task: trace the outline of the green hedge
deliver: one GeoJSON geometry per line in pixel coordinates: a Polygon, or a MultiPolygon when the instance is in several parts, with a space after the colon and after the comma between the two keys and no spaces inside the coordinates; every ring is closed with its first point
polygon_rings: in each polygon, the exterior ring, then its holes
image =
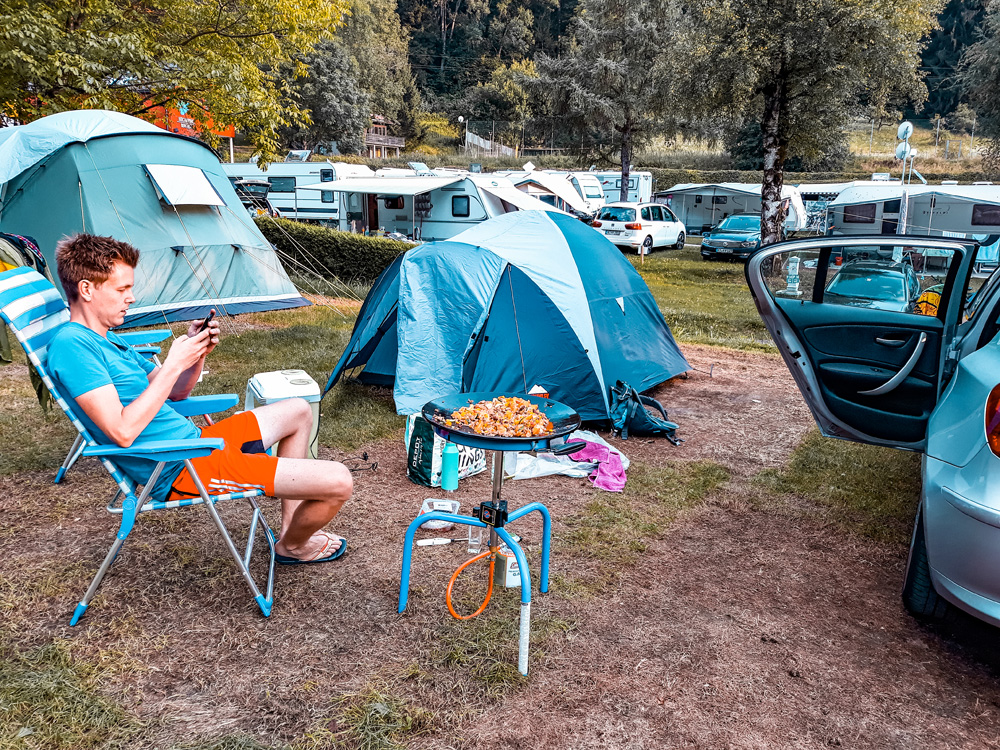
{"type": "MultiPolygon", "coordinates": [[[[281,254],[290,256],[312,268],[314,261],[304,256],[300,247],[304,249],[333,275],[345,282],[371,283],[391,264],[399,254],[413,246],[409,243],[366,236],[288,220],[258,217],[256,221],[259,229],[270,242],[277,247],[281,254]]],[[[299,271],[295,264],[285,262],[286,270],[293,274],[299,271]]]]}

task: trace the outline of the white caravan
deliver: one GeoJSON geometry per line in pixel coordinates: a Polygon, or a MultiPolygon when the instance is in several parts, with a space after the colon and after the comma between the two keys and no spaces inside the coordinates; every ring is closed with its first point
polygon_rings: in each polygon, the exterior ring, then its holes
{"type": "Polygon", "coordinates": [[[601,183],[594,173],[581,171],[545,170],[545,173],[562,176],[567,180],[586,203],[586,212],[594,214],[608,202],[601,183]]]}
{"type": "MultiPolygon", "coordinates": [[[[518,190],[509,180],[489,174],[456,172],[443,176],[436,174],[432,176],[414,175],[350,178],[338,181],[335,186],[343,209],[338,225],[341,230],[365,233],[396,233],[418,242],[447,239],[487,219],[517,210],[559,210],[518,190]]],[[[325,191],[326,185],[314,185],[303,188],[308,191],[325,191]]]]}
{"type": "Polygon", "coordinates": [[[566,212],[588,215],[593,213],[587,199],[580,194],[570,181],[568,173],[564,172],[536,170],[525,171],[499,171],[491,174],[510,180],[517,189],[542,202],[566,212]]]}
{"type": "MultiPolygon", "coordinates": [[[[653,178],[651,173],[647,171],[631,171],[628,180],[628,194],[624,201],[629,202],[643,203],[652,201],[653,185],[653,178]]],[[[622,182],[622,172],[618,171],[596,171],[588,172],[598,179],[602,187],[606,202],[617,202],[621,200],[620,193],[622,182]]]]}
{"type": "Polygon", "coordinates": [[[983,245],[977,257],[977,264],[995,265],[998,261],[998,242],[1000,238],[1000,185],[909,185],[865,182],[845,189],[828,205],[828,234],[840,235],[877,234],[898,234],[939,236],[976,239],[983,245]]]}
{"type": "Polygon", "coordinates": [[[302,189],[308,186],[335,182],[346,177],[369,176],[374,174],[368,166],[336,162],[325,161],[321,162],[272,162],[265,172],[254,162],[222,164],[223,169],[232,182],[237,179],[266,179],[271,186],[267,197],[274,209],[284,218],[335,226],[339,220],[339,206],[336,191],[326,189],[319,191],[302,189]]]}

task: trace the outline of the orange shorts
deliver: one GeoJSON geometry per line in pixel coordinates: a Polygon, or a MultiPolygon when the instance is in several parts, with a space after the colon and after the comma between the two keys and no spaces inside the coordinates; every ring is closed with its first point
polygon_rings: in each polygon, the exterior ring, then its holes
{"type": "MultiPolygon", "coordinates": [[[[226,446],[207,455],[192,459],[192,465],[209,492],[215,494],[260,489],[268,496],[275,497],[274,482],[278,459],[267,454],[262,443],[260,429],[256,417],[250,410],[234,415],[202,429],[202,438],[223,438],[226,446]]],[[[185,467],[173,483],[168,501],[199,496],[199,491],[185,467]]]]}

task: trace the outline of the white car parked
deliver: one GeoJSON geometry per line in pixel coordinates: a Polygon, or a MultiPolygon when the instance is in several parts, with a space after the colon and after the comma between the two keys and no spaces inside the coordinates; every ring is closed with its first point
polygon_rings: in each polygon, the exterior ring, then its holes
{"type": "Polygon", "coordinates": [[[646,254],[656,247],[672,247],[678,249],[683,248],[685,239],[684,226],[667,206],[655,203],[614,202],[602,207],[591,225],[606,236],[615,245],[625,248],[635,248],[638,253],[646,254]]]}

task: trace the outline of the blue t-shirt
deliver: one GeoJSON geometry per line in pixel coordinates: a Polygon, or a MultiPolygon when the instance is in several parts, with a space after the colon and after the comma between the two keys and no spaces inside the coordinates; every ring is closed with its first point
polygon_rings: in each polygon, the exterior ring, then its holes
{"type": "MultiPolygon", "coordinates": [[[[74,402],[78,397],[102,386],[114,384],[123,407],[129,405],[149,386],[148,375],[157,366],[136,352],[111,331],[106,338],[79,323],[68,322],[59,329],[49,344],[47,367],[62,395],[73,400],[75,414],[98,443],[114,444],[74,402]]],[[[165,403],[135,442],[200,438],[200,430],[165,403]]],[[[146,484],[158,461],[143,458],[121,456],[111,459],[125,474],[138,484],[146,484]]],[[[184,467],[183,461],[168,462],[151,496],[152,500],[165,500],[171,485],[184,467]]]]}

